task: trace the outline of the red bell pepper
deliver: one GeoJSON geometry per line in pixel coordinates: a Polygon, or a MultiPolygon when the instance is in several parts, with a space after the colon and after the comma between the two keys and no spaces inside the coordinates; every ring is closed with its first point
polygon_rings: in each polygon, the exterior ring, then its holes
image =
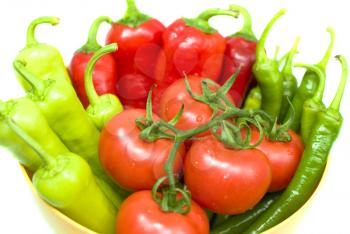
{"type": "MultiPolygon", "coordinates": [[[[86,66],[95,52],[102,47],[97,43],[96,36],[99,27],[102,22],[112,23],[112,21],[109,17],[101,16],[94,21],[90,29],[88,39],[85,45],[76,51],[71,61],[69,68],[70,73],[73,85],[76,91],[78,96],[85,108],[89,105],[88,97],[85,90],[84,79],[84,75],[86,66]]],[[[111,54],[106,54],[97,62],[94,68],[93,73],[93,81],[96,92],[100,95],[106,94],[108,93],[117,95],[116,85],[117,81],[117,66],[115,60],[111,54]]]]}
{"type": "Polygon", "coordinates": [[[229,9],[239,11],[244,18],[244,23],[242,29],[238,32],[226,38],[226,48],[222,73],[219,82],[220,84],[224,84],[235,72],[240,66],[241,68],[240,72],[238,75],[234,83],[229,92],[234,100],[235,104],[239,107],[241,106],[244,99],[247,91],[253,79],[252,67],[255,62],[256,52],[256,46],[257,40],[252,30],[252,23],[251,17],[247,10],[241,6],[231,5],[229,9]]]}
{"type": "Polygon", "coordinates": [[[153,108],[156,113],[159,105],[159,100],[162,93],[167,87],[176,80],[184,77],[184,74],[189,75],[194,75],[209,78],[215,81],[219,79],[221,72],[225,50],[225,40],[223,36],[218,33],[216,29],[212,28],[209,24],[209,19],[218,15],[228,15],[237,18],[239,14],[235,11],[219,9],[209,9],[200,14],[197,18],[192,19],[186,18],[182,18],[175,21],[167,28],[163,34],[163,49],[166,56],[159,56],[156,68],[156,82],[157,86],[153,92],[153,108]]]}
{"type": "Polygon", "coordinates": [[[117,62],[119,79],[117,85],[118,95],[122,103],[127,107],[142,108],[146,107],[147,96],[150,89],[155,82],[154,73],[155,62],[161,52],[162,34],[165,29],[164,25],[159,21],[144,14],[139,11],[136,6],[134,0],[127,0],[128,7],[125,16],[117,22],[113,23],[112,27],[108,33],[106,40],[107,44],[118,42],[119,50],[113,54],[117,62]]]}

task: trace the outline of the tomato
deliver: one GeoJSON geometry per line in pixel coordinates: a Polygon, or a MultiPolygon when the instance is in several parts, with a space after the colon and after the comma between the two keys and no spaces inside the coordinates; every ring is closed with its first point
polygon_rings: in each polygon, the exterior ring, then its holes
{"type": "Polygon", "coordinates": [[[151,191],[145,190],[147,191],[142,191],[136,192],[129,196],[122,204],[116,218],[116,233],[121,234],[209,234],[209,223],[206,214],[202,208],[193,201],[191,203],[191,209],[189,213],[185,215],[170,212],[170,213],[162,212],[159,206],[152,198],[151,191]]]}
{"type": "MultiPolygon", "coordinates": [[[[160,100],[160,117],[168,121],[172,119],[179,111],[183,103],[184,105],[184,111],[179,121],[175,126],[182,130],[187,130],[195,128],[208,123],[211,119],[213,112],[211,108],[207,104],[197,101],[191,97],[187,91],[184,79],[181,79],[176,81],[165,90],[160,100]]],[[[202,95],[202,87],[201,83],[205,78],[200,77],[196,76],[189,76],[188,80],[194,94],[198,95],[202,95]]],[[[218,89],[219,85],[217,86],[210,85],[209,87],[212,91],[218,89]]],[[[227,94],[226,97],[233,103],[231,96],[227,94]]],[[[200,136],[207,135],[209,134],[209,130],[203,134],[200,134],[200,136]]]]}
{"type": "Polygon", "coordinates": [[[213,136],[209,136],[207,139],[195,142],[190,149],[185,158],[184,173],[185,184],[187,185],[192,195],[192,198],[202,206],[220,214],[237,214],[242,213],[248,210],[258,203],[265,194],[271,182],[271,169],[268,161],[265,155],[260,151],[256,149],[236,150],[227,148],[213,136]]]}
{"type": "MultiPolygon", "coordinates": [[[[152,142],[147,142],[139,138],[140,130],[135,123],[135,119],[146,116],[145,110],[137,109],[129,109],[118,114],[109,121],[102,131],[100,139],[99,152],[100,160],[102,165],[112,178],[121,186],[130,190],[134,190],[151,189],[156,181],[161,177],[165,176],[164,166],[173,145],[172,140],[162,139],[152,142]]],[[[182,172],[183,158],[185,151],[184,147],[182,144],[175,157],[173,172],[178,174],[182,172]]],[[[156,121],[159,117],[154,115],[156,121]]]]}
{"type": "MultiPolygon", "coordinates": [[[[272,171],[272,181],[269,188],[268,192],[273,192],[281,190],[287,187],[293,176],[294,175],[300,161],[303,151],[303,145],[301,140],[299,136],[293,131],[289,129],[289,133],[293,139],[289,142],[285,142],[271,141],[265,137],[261,143],[257,148],[264,153],[267,157],[270,163],[272,171]]],[[[252,142],[256,142],[259,138],[259,132],[256,128],[252,128],[252,142]]]]}

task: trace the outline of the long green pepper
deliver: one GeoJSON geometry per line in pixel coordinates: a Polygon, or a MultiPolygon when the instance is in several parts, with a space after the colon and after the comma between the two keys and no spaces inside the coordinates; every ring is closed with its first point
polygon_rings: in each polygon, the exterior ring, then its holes
{"type": "Polygon", "coordinates": [[[111,44],[96,51],[88,63],[84,75],[85,87],[88,98],[90,104],[86,110],[90,118],[98,129],[102,129],[109,120],[115,115],[123,110],[123,107],[120,101],[115,95],[111,94],[106,94],[99,96],[96,91],[94,87],[93,80],[93,73],[94,67],[96,63],[100,58],[109,53],[113,52],[117,50],[117,44],[111,44]]]}
{"type": "Polygon", "coordinates": [[[283,15],[285,14],[286,10],[282,9],[275,15],[267,25],[264,30],[260,39],[257,44],[256,53],[256,61],[253,67],[253,72],[255,76],[259,86],[261,90],[262,98],[261,108],[270,115],[274,118],[278,118],[280,111],[282,103],[283,87],[283,83],[282,76],[278,68],[278,65],[276,60],[268,58],[265,51],[265,43],[267,36],[275,22],[283,15]]]}
{"type": "MultiPolygon", "coordinates": [[[[295,132],[299,132],[300,128],[300,124],[303,108],[304,102],[308,99],[313,97],[317,89],[319,81],[317,75],[313,71],[307,70],[304,75],[300,85],[296,92],[292,102],[293,109],[290,107],[285,117],[283,122],[284,122],[291,118],[292,114],[294,116],[293,121],[291,127],[295,132]]],[[[318,64],[315,64],[326,74],[326,67],[331,55],[334,46],[335,36],[333,29],[328,26],[327,31],[330,35],[330,43],[324,56],[318,64]]]]}
{"type": "MultiPolygon", "coordinates": [[[[27,30],[27,38],[26,47],[21,50],[15,59],[26,62],[26,68],[37,77],[44,80],[51,79],[51,80],[62,81],[71,83],[70,78],[62,57],[59,51],[54,47],[50,45],[38,42],[35,37],[35,30],[38,25],[46,23],[53,25],[57,25],[59,22],[59,18],[55,17],[41,17],[32,21],[29,26],[27,30]]],[[[18,73],[16,73],[16,77],[20,82],[23,88],[28,91],[33,87],[18,73]]]]}
{"type": "Polygon", "coordinates": [[[255,86],[257,87],[252,88],[249,92],[244,103],[243,109],[247,110],[252,109],[252,110],[256,110],[261,108],[261,100],[262,102],[261,90],[259,86],[255,86]]]}
{"type": "Polygon", "coordinates": [[[10,120],[15,121],[19,127],[25,131],[28,135],[41,145],[43,146],[44,150],[53,155],[64,153],[69,151],[53,131],[38,107],[36,106],[34,102],[25,97],[14,100],[10,100],[6,102],[0,102],[0,144],[11,150],[19,162],[25,166],[32,172],[34,172],[38,169],[42,162],[38,154],[16,134],[12,130],[8,125],[6,121],[10,120]]]}
{"type": "Polygon", "coordinates": [[[286,60],[283,68],[281,72],[282,73],[283,81],[283,93],[281,109],[279,115],[279,119],[282,120],[287,112],[289,107],[289,104],[288,99],[291,101],[293,98],[298,87],[298,83],[296,78],[293,74],[292,68],[293,66],[293,59],[296,53],[297,53],[299,41],[300,41],[300,37],[297,37],[294,42],[293,46],[286,56],[286,60]]]}
{"type": "Polygon", "coordinates": [[[305,144],[309,141],[310,134],[316,121],[318,113],[327,109],[322,101],[323,95],[325,88],[326,74],[316,65],[296,64],[295,66],[299,67],[303,67],[313,72],[318,76],[319,82],[316,92],[312,98],[308,99],[304,102],[301,120],[300,130],[303,143],[305,144]]]}
{"type": "Polygon", "coordinates": [[[70,152],[66,152],[58,155],[52,155],[44,150],[41,145],[32,138],[11,120],[8,123],[11,129],[38,153],[42,161],[42,166],[37,170],[33,176],[33,184],[37,191],[40,197],[53,206],[57,208],[66,215],[84,226],[102,234],[113,234],[115,230],[115,219],[116,211],[112,203],[105,197],[103,193],[97,185],[94,177],[89,166],[84,159],[77,155],[70,152]]]}
{"type": "Polygon", "coordinates": [[[279,199],[264,213],[243,233],[260,233],[271,228],[286,219],[300,208],[310,197],[317,186],[323,174],[331,148],[338,135],[342,125],[343,119],[339,111],[340,105],[346,84],[348,73],[348,66],[345,57],[341,56],[336,56],[342,64],[342,78],[336,94],[330,106],[324,111],[320,112],[314,126],[309,139],[305,147],[302,159],[292,180],[279,199]]]}
{"type": "Polygon", "coordinates": [[[14,61],[14,69],[23,76],[32,87],[31,91],[27,92],[28,96],[33,100],[40,109],[46,118],[50,126],[53,130],[60,138],[70,151],[83,157],[89,164],[93,172],[98,177],[97,181],[108,197],[119,207],[122,200],[119,194],[113,192],[113,189],[119,193],[123,191],[112,180],[103,169],[100,163],[98,155],[98,146],[100,133],[89,118],[85,111],[74,90],[73,86],[65,82],[59,82],[52,80],[41,80],[25,69],[25,64],[20,61],[14,61]]]}

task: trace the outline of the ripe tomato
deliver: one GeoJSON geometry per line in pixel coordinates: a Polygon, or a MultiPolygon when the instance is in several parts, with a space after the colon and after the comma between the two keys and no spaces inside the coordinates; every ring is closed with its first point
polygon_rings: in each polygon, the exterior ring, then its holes
{"type": "Polygon", "coordinates": [[[185,183],[188,187],[192,195],[192,198],[202,206],[220,214],[237,214],[242,213],[248,210],[258,203],[265,194],[271,182],[271,169],[267,158],[262,152],[256,149],[240,150],[228,149],[213,136],[209,136],[207,139],[195,142],[190,149],[185,158],[184,173],[185,183]]]}
{"type": "MultiPolygon", "coordinates": [[[[189,130],[209,122],[212,116],[213,112],[211,108],[207,104],[194,100],[187,91],[184,79],[181,79],[176,81],[166,89],[162,95],[160,102],[160,117],[168,121],[175,117],[184,103],[184,111],[179,121],[175,126],[182,130],[189,130]]],[[[194,94],[198,95],[202,95],[202,87],[201,83],[205,78],[200,77],[196,76],[189,76],[188,80],[194,94]]],[[[211,85],[210,88],[212,90],[216,90],[219,86],[215,86],[211,85]]],[[[232,99],[228,93],[226,97],[233,103],[232,99]]],[[[203,134],[200,134],[200,136],[207,135],[209,134],[209,130],[203,134]]]]}
{"type": "Polygon", "coordinates": [[[128,197],[122,204],[116,218],[116,233],[121,234],[164,234],[168,233],[175,234],[209,234],[209,224],[208,219],[203,209],[194,202],[191,203],[191,210],[188,214],[184,215],[176,213],[166,213],[161,210],[159,206],[152,198],[151,191],[139,191],[128,197]]]}
{"type": "MultiPolygon", "coordinates": [[[[102,131],[100,139],[99,151],[100,161],[105,169],[116,182],[123,187],[130,190],[134,190],[151,189],[155,182],[161,177],[167,175],[163,169],[173,144],[172,140],[161,139],[154,142],[146,142],[139,138],[140,130],[135,123],[136,118],[145,117],[145,110],[137,109],[129,109],[118,114],[109,121],[102,131]]],[[[184,146],[181,146],[176,155],[174,165],[174,173],[180,173],[182,169],[183,159],[185,152],[184,146]]],[[[154,116],[155,121],[160,118],[155,115],[154,116]]]]}
{"type": "MultiPolygon", "coordinates": [[[[268,191],[273,192],[281,190],[287,187],[293,176],[294,175],[300,161],[303,151],[303,145],[301,140],[299,136],[293,131],[289,129],[289,133],[293,139],[289,142],[285,142],[271,141],[265,137],[261,143],[257,148],[264,153],[267,157],[270,163],[272,171],[272,180],[268,191]]],[[[256,142],[259,138],[259,132],[256,128],[252,128],[252,142],[256,142]]]]}

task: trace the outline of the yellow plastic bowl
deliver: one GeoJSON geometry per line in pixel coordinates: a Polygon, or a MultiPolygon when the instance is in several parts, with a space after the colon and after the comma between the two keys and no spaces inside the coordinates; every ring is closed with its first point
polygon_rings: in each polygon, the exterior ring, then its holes
{"type": "MultiPolygon", "coordinates": [[[[47,221],[57,233],[74,234],[97,234],[97,233],[81,225],[63,214],[58,210],[48,204],[39,197],[31,181],[30,177],[24,167],[21,166],[22,171],[28,184],[33,192],[35,199],[40,209],[44,215],[47,221]]],[[[266,234],[289,234],[293,233],[298,224],[302,218],[304,214],[311,205],[317,196],[320,187],[322,186],[324,178],[328,171],[329,163],[327,163],[326,169],[324,174],[317,188],[314,192],[308,201],[296,212],[287,219],[282,222],[274,227],[263,233],[266,234]]]]}

